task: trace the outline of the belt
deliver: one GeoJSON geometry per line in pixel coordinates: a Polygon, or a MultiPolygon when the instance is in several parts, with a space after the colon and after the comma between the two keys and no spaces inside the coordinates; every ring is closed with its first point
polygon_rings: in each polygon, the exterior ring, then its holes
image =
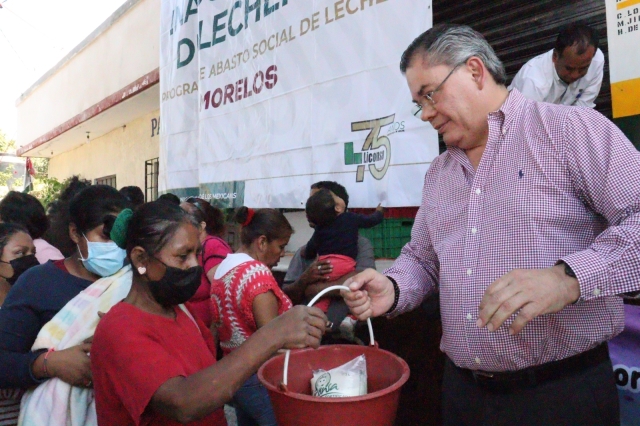
{"type": "Polygon", "coordinates": [[[458,367],[447,357],[447,361],[453,365],[455,369],[473,380],[479,385],[489,389],[500,390],[509,390],[519,388],[532,387],[541,384],[545,382],[564,377],[586,370],[610,359],[606,342],[592,349],[571,357],[511,372],[487,372],[479,370],[471,370],[458,367]]]}

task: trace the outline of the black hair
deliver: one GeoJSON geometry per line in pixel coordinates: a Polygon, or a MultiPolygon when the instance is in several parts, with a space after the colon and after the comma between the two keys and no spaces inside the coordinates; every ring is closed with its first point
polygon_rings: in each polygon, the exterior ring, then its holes
{"type": "Polygon", "coordinates": [[[130,208],[134,209],[141,205],[145,203],[145,197],[143,191],[137,186],[125,186],[118,191],[127,199],[130,204],[130,208]]]}
{"type": "MultiPolygon", "coordinates": [[[[248,246],[262,235],[266,236],[268,242],[270,242],[276,239],[285,238],[291,235],[294,231],[284,214],[278,210],[269,208],[259,209],[253,211],[253,216],[249,223],[242,227],[241,236],[241,242],[244,246],[248,246]]],[[[250,209],[244,206],[238,209],[235,216],[235,221],[240,224],[246,223],[250,215],[250,209]]]]}
{"type": "MultiPolygon", "coordinates": [[[[113,187],[105,185],[94,185],[84,189],[74,196],[69,205],[69,214],[70,222],[76,225],[79,233],[85,233],[102,224],[113,224],[114,219],[113,214],[117,214],[128,206],[126,198],[113,187]]],[[[109,236],[107,228],[105,235],[109,236]]]]}
{"type": "Polygon", "coordinates": [[[194,197],[189,197],[186,202],[194,206],[192,213],[198,222],[205,222],[207,234],[214,236],[221,236],[225,230],[225,216],[221,210],[213,206],[208,202],[200,198],[194,197]]]}
{"type": "Polygon", "coordinates": [[[65,182],[65,187],[54,201],[50,203],[47,210],[47,214],[50,222],[50,226],[44,237],[45,240],[60,250],[65,257],[71,256],[77,249],[76,245],[71,239],[69,235],[69,225],[70,221],[69,214],[69,202],[78,192],[92,185],[89,181],[81,179],[76,174],[65,182]]]}
{"type": "Polygon", "coordinates": [[[181,202],[179,197],[171,193],[167,193],[160,195],[157,200],[158,201],[168,202],[173,204],[176,205],[180,205],[180,201],[181,202]]]}
{"type": "Polygon", "coordinates": [[[335,209],[336,204],[332,194],[328,189],[320,189],[307,199],[305,210],[306,210],[307,219],[316,226],[320,227],[329,225],[334,221],[337,216],[337,213],[335,209]]]}
{"type": "Polygon", "coordinates": [[[14,191],[10,191],[0,202],[0,218],[2,222],[19,224],[26,228],[30,236],[34,239],[41,238],[45,233],[49,226],[49,221],[46,215],[43,205],[32,195],[14,191]]]}
{"type": "Polygon", "coordinates": [[[132,250],[137,246],[141,247],[151,256],[159,252],[173,236],[178,228],[184,223],[188,223],[197,228],[199,224],[194,221],[193,217],[187,213],[177,205],[159,200],[141,205],[133,214],[127,228],[126,249],[129,257],[132,250]]]}
{"type": "Polygon", "coordinates": [[[596,52],[599,46],[599,36],[597,30],[583,24],[573,23],[565,26],[561,29],[556,40],[554,50],[558,58],[562,57],[562,55],[567,47],[570,47],[576,45],[578,55],[583,55],[589,46],[593,46],[596,52]]]}
{"type": "Polygon", "coordinates": [[[345,187],[338,183],[334,181],[322,181],[312,184],[311,187],[313,189],[327,189],[335,194],[335,195],[343,200],[345,204],[345,208],[347,208],[349,203],[349,196],[347,192],[345,187]]]}
{"type": "Polygon", "coordinates": [[[23,233],[29,234],[28,230],[23,226],[17,223],[0,223],[0,257],[3,252],[5,247],[10,240],[12,236],[20,232],[25,232],[23,233]]]}

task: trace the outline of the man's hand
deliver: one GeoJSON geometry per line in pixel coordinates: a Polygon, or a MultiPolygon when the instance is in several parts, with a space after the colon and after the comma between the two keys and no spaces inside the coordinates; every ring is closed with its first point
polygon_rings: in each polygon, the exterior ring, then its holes
{"type": "Polygon", "coordinates": [[[385,210],[381,203],[380,202],[376,208],[376,212],[377,211],[384,213],[385,210]]]}
{"type": "Polygon", "coordinates": [[[373,269],[367,269],[362,272],[347,280],[344,285],[349,287],[351,291],[341,290],[341,294],[351,311],[359,320],[363,321],[371,317],[375,317],[385,314],[393,304],[394,300],[395,294],[392,282],[385,276],[373,269]]]}
{"type": "Polygon", "coordinates": [[[478,327],[487,326],[488,331],[495,331],[513,314],[520,310],[517,316],[509,328],[509,335],[518,334],[528,322],[541,315],[558,312],[566,306],[577,301],[580,296],[580,290],[578,280],[564,274],[564,265],[558,265],[544,269],[513,270],[492,283],[486,290],[479,307],[479,318],[477,322],[478,327]]]}
{"type": "Polygon", "coordinates": [[[305,270],[298,280],[306,286],[320,282],[325,282],[329,280],[328,274],[329,274],[333,271],[333,267],[329,261],[324,261],[316,260],[305,270]]]}
{"type": "Polygon", "coordinates": [[[290,284],[286,284],[283,288],[284,291],[294,304],[299,304],[304,302],[305,294],[309,288],[317,285],[317,283],[322,283],[324,284],[329,282],[329,274],[333,271],[333,267],[329,261],[322,261],[316,260],[300,275],[296,281],[290,284]]]}

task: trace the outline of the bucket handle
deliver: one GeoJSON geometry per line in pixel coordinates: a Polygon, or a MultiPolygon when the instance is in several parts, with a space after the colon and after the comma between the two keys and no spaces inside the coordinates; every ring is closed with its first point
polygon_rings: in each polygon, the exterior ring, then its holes
{"type": "MultiPolygon", "coordinates": [[[[336,286],[331,286],[325,289],[320,292],[311,300],[307,306],[312,306],[326,293],[335,290],[342,290],[351,291],[348,287],[341,285],[334,285],[336,286]]],[[[283,371],[283,387],[285,391],[288,383],[288,367],[290,355],[290,350],[286,350],[283,371]]],[[[370,346],[375,346],[375,342],[374,337],[372,326],[370,318],[368,318],[367,323],[369,331],[370,341],[370,346]]]]}

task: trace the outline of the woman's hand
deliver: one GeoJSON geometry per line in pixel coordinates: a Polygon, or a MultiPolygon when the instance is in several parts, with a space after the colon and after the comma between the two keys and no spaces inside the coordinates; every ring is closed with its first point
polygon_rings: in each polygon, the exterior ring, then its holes
{"type": "MultiPolygon", "coordinates": [[[[90,358],[91,343],[84,343],[64,350],[50,352],[47,358],[46,364],[49,377],[56,377],[73,386],[82,387],[90,387],[92,384],[92,378],[90,358]]],[[[34,364],[34,372],[38,377],[43,378],[48,377],[44,371],[44,358],[46,353],[40,355],[34,364]]]]}
{"type": "Polygon", "coordinates": [[[307,347],[317,348],[324,333],[327,322],[327,318],[323,312],[317,308],[298,305],[271,321],[264,327],[280,339],[281,347],[289,349],[299,349],[307,347]]]}

